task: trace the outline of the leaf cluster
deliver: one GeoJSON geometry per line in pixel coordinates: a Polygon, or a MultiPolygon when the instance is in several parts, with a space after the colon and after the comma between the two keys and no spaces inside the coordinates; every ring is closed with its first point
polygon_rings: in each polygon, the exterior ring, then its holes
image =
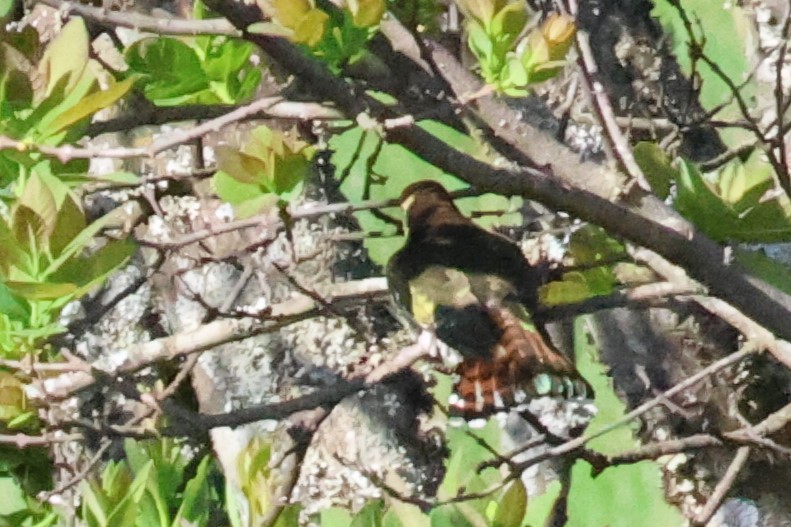
{"type": "Polygon", "coordinates": [[[528,31],[527,5],[522,1],[510,2],[502,0],[465,0],[457,2],[465,12],[469,47],[478,61],[483,79],[498,91],[513,96],[524,96],[529,86],[552,78],[560,72],[565,63],[565,58],[574,40],[575,28],[573,20],[565,15],[553,14],[537,28],[528,31]]]}
{"type": "Polygon", "coordinates": [[[373,36],[386,8],[386,0],[347,0],[335,9],[326,3],[326,9],[318,6],[314,0],[259,0],[258,3],[264,13],[271,17],[271,21],[252,24],[246,30],[252,33],[282,36],[296,43],[303,45],[306,50],[338,71],[348,65],[374,58],[365,51],[366,42],[373,36]]]}
{"type": "Polygon", "coordinates": [[[108,462],[99,477],[91,477],[81,484],[82,498],[81,517],[89,527],[179,527],[183,525],[207,526],[222,506],[218,491],[211,480],[216,469],[210,455],[195,459],[185,453],[185,447],[169,439],[138,442],[128,438],[124,443],[125,460],[108,462]]]}
{"type": "Polygon", "coordinates": [[[233,205],[237,216],[244,217],[253,215],[265,208],[276,204],[278,200],[288,202],[302,191],[304,181],[310,169],[314,149],[296,137],[295,130],[288,134],[273,130],[263,125],[252,130],[246,143],[239,149],[228,146],[218,146],[216,152],[218,169],[213,178],[214,187],[219,197],[233,205]]]}

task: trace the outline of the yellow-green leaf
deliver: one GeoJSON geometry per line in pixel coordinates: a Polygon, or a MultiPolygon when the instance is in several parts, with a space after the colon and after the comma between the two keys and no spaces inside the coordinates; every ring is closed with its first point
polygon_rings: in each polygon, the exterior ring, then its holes
{"type": "Polygon", "coordinates": [[[672,166],[672,161],[666,153],[655,143],[643,141],[635,145],[633,152],[636,161],[646,177],[652,189],[660,199],[665,199],[669,194],[672,182],[678,177],[678,170],[672,166]]]}
{"type": "Polygon", "coordinates": [[[63,130],[102,109],[109,107],[127,94],[133,86],[138,77],[136,76],[131,76],[125,80],[120,82],[116,82],[106,90],[91,94],[72,107],[61,114],[51,123],[49,132],[53,134],[63,130]]]}
{"type": "Polygon", "coordinates": [[[77,285],[70,283],[22,282],[16,281],[7,281],[6,286],[16,294],[30,300],[55,300],[73,294],[77,289],[77,285]]]}
{"type": "Polygon", "coordinates": [[[35,213],[41,223],[40,226],[41,230],[37,234],[42,241],[49,237],[55,226],[57,215],[57,204],[54,195],[49,187],[38,174],[34,172],[28,179],[15,208],[14,219],[14,229],[18,228],[17,221],[23,221],[23,218],[29,216],[21,209],[26,208],[35,213]]]}
{"type": "Polygon", "coordinates": [[[347,4],[353,16],[353,22],[356,27],[369,27],[377,25],[380,21],[386,9],[386,4],[384,0],[348,0],[347,4]]]}
{"type": "Polygon", "coordinates": [[[83,20],[79,18],[72,18],[61,30],[58,35],[48,46],[39,64],[39,71],[46,80],[46,88],[45,95],[50,95],[55,86],[66,77],[65,88],[67,92],[81,76],[88,63],[89,55],[89,36],[83,20]]]}
{"type": "Polygon", "coordinates": [[[520,527],[526,511],[528,499],[527,492],[524,484],[519,477],[509,487],[499,502],[492,526],[495,527],[520,527]]]}
{"type": "Polygon", "coordinates": [[[273,11],[272,16],[276,22],[289,29],[295,30],[299,24],[303,19],[314,7],[309,0],[270,0],[270,4],[273,11]]]}
{"type": "Polygon", "coordinates": [[[293,38],[296,42],[304,44],[311,47],[316,45],[322,38],[326,27],[326,23],[329,17],[324,11],[317,9],[313,9],[304,16],[294,29],[294,34],[293,38]]]}
{"type": "Polygon", "coordinates": [[[264,162],[260,158],[226,146],[221,146],[216,149],[217,164],[218,169],[226,173],[241,183],[257,185],[262,179],[267,167],[264,162]]]}

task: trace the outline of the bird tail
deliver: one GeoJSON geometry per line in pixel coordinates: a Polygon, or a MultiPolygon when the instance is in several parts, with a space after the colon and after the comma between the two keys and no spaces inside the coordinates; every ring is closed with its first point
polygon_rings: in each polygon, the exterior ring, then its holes
{"type": "Polygon", "coordinates": [[[593,394],[592,388],[578,372],[569,359],[545,340],[541,333],[534,328],[525,327],[524,322],[507,308],[490,306],[488,312],[490,318],[501,332],[499,340],[487,357],[466,357],[455,370],[459,378],[450,401],[450,415],[456,417],[462,417],[469,420],[487,417],[493,413],[517,406],[537,397],[576,398],[590,398],[593,394]]]}

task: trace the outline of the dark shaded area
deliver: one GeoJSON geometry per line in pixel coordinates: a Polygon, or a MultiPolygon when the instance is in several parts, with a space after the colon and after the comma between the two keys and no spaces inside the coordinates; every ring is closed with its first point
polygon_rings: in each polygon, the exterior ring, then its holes
{"type": "Polygon", "coordinates": [[[492,350],[498,343],[504,333],[493,320],[485,306],[474,304],[460,308],[442,305],[437,307],[434,314],[436,327],[436,334],[439,339],[466,357],[473,358],[490,358],[492,350]]]}
{"type": "Polygon", "coordinates": [[[693,82],[684,75],[675,57],[671,54],[661,27],[650,15],[653,5],[649,0],[603,0],[595,2],[580,2],[578,21],[580,28],[590,34],[590,42],[600,73],[599,79],[606,88],[616,112],[624,116],[664,117],[679,127],[682,138],[680,153],[689,159],[700,162],[709,160],[725,152],[726,148],[714,128],[705,123],[706,111],[701,105],[693,82]]]}

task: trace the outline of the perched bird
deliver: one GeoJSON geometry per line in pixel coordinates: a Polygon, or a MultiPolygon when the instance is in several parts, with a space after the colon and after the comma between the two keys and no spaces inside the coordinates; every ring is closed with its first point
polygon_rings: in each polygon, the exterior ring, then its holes
{"type": "Polygon", "coordinates": [[[461,213],[444,187],[433,181],[422,181],[410,185],[403,192],[399,203],[406,213],[407,242],[390,260],[387,270],[389,285],[395,300],[406,308],[420,327],[433,332],[440,341],[459,352],[463,358],[456,371],[459,377],[451,401],[450,414],[470,419],[480,418],[540,396],[575,397],[591,397],[592,390],[567,357],[553,347],[531,323],[530,312],[537,304],[537,291],[545,273],[528,263],[520,249],[509,239],[479,227],[461,213]]]}

